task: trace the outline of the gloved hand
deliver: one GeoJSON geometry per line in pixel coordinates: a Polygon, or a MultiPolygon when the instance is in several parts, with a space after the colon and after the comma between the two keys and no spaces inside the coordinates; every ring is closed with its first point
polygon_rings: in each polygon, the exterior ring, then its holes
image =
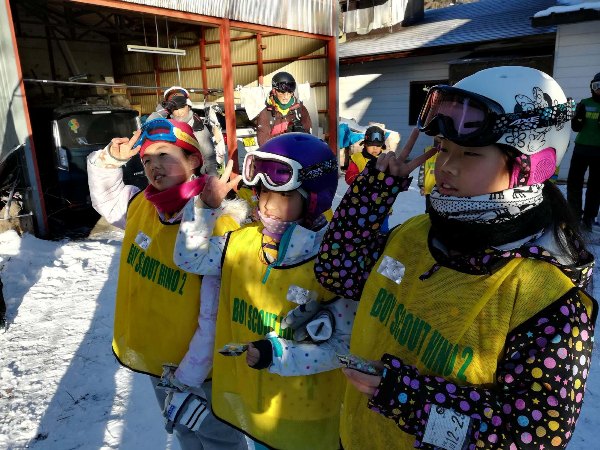
{"type": "Polygon", "coordinates": [[[580,102],[577,106],[573,120],[582,121],[585,119],[586,113],[586,108],[584,104],[580,102]]]}
{"type": "Polygon", "coordinates": [[[163,364],[163,372],[160,380],[156,387],[168,390],[183,391],[187,390],[189,387],[177,379],[175,372],[178,367],[173,365],[167,364],[163,364]]]}
{"type": "Polygon", "coordinates": [[[294,340],[299,341],[303,341],[309,339],[315,342],[321,342],[325,341],[331,337],[334,327],[334,317],[328,310],[322,309],[321,305],[318,301],[313,299],[295,308],[287,313],[281,324],[282,330],[290,327],[294,330],[293,335],[294,340]]]}
{"type": "Polygon", "coordinates": [[[163,412],[165,419],[165,429],[170,435],[173,431],[173,428],[179,423],[194,432],[198,431],[202,423],[208,415],[209,411],[206,398],[203,390],[199,388],[189,388],[188,391],[182,392],[171,390],[165,400],[165,406],[163,412]]]}
{"type": "Polygon", "coordinates": [[[293,335],[295,341],[304,341],[308,336],[308,334],[305,328],[305,324],[315,317],[321,308],[319,302],[313,299],[289,311],[282,321],[281,324],[281,329],[291,328],[294,330],[293,335]]]}

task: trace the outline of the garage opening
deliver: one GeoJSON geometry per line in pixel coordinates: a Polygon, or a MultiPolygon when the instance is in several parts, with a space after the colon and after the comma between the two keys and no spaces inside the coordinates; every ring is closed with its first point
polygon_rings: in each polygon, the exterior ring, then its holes
{"type": "MultiPolygon", "coordinates": [[[[90,204],[85,165],[87,154],[106,145],[112,137],[131,134],[162,103],[164,90],[172,86],[182,86],[190,91],[194,112],[204,117],[209,107],[219,111],[226,156],[239,162],[245,153],[256,148],[254,119],[263,97],[269,94],[272,75],[282,70],[292,73],[302,87],[301,98],[311,115],[314,134],[326,138],[336,127],[331,118],[336,117],[335,104],[330,111],[331,87],[335,92],[335,75],[331,76],[331,40],[304,33],[286,34],[285,30],[236,22],[227,27],[227,39],[223,40],[223,19],[178,13],[130,4],[117,9],[92,2],[11,0],[10,5],[41,185],[51,235],[86,233],[98,218],[90,204]],[[234,108],[227,108],[227,90],[233,88],[234,108]]],[[[124,169],[125,182],[145,187],[145,178],[137,158],[133,158],[124,169]]]]}

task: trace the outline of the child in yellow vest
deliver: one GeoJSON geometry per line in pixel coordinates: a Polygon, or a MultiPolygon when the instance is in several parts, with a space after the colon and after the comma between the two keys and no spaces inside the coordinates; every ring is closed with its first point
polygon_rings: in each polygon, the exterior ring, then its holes
{"type": "Polygon", "coordinates": [[[219,204],[229,188],[222,182],[210,182],[195,205],[186,206],[175,252],[175,261],[180,268],[196,273],[222,276],[216,328],[215,348],[219,349],[229,343],[249,344],[246,358],[215,355],[213,370],[213,412],[222,420],[242,430],[255,441],[276,449],[339,449],[339,415],[344,383],[336,353],[346,353],[355,309],[355,302],[339,299],[318,285],[313,272],[314,259],[327,223],[323,215],[331,206],[337,186],[337,161],[328,146],[316,137],[303,133],[287,133],[270,140],[258,150],[246,156],[243,169],[244,184],[257,188],[259,223],[229,233],[221,238],[211,237],[211,224],[220,213],[219,204]],[[318,316],[304,325],[301,319],[295,329],[286,326],[289,319],[298,312],[318,316]]]}
{"type": "MultiPolygon", "coordinates": [[[[112,349],[119,362],[134,371],[150,375],[159,403],[164,404],[168,432],[174,431],[183,450],[191,450],[208,445],[215,449],[247,449],[247,444],[242,434],[219,421],[210,412],[210,381],[205,381],[206,376],[198,375],[198,361],[190,356],[203,353],[207,333],[198,327],[201,285],[201,278],[187,274],[173,264],[173,249],[184,205],[203,190],[207,176],[198,174],[202,163],[200,146],[191,127],[187,123],[164,119],[156,119],[148,122],[130,138],[115,138],[105,149],[92,153],[88,158],[88,175],[92,202],[95,209],[111,223],[125,229],[119,269],[112,349]],[[121,166],[139,153],[150,185],[144,190],[123,183],[121,166]],[[165,382],[177,388],[168,394],[156,388],[166,364],[179,366],[175,372],[166,370],[165,382]]],[[[228,209],[218,227],[221,232],[238,228],[245,215],[235,212],[244,201],[228,209]]],[[[215,280],[204,279],[210,287],[215,280]]]]}
{"type": "Polygon", "coordinates": [[[386,147],[385,142],[385,134],[384,130],[377,126],[372,126],[367,128],[363,142],[363,150],[353,154],[345,174],[345,180],[349,186],[363,170],[368,162],[379,157],[379,156],[386,147]]]}
{"type": "Polygon", "coordinates": [[[348,298],[361,299],[351,337],[351,352],[371,362],[379,376],[343,369],[348,381],[341,420],[341,439],[344,450],[433,448],[452,449],[566,448],[581,410],[591,354],[598,304],[584,289],[590,279],[594,258],[585,248],[576,222],[559,190],[549,181],[568,146],[574,104],[551,77],[535,69],[515,66],[486,69],[466,78],[453,86],[434,86],[428,94],[418,120],[419,129],[431,136],[440,135],[442,139],[435,167],[436,186],[431,193],[431,213],[413,217],[381,238],[377,229],[399,192],[409,187],[409,174],[434,151],[405,162],[418,135],[416,129],[401,153],[381,156],[372,170],[357,179],[336,210],[314,268],[324,287],[348,298]],[[348,266],[361,268],[351,277],[339,270],[348,266]]]}

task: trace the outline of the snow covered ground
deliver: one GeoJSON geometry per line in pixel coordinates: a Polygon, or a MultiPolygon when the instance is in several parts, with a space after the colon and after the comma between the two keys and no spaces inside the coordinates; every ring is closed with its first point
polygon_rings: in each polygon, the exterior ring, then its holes
{"type": "MultiPolygon", "coordinates": [[[[119,366],[111,352],[111,336],[119,254],[122,235],[119,231],[107,230],[78,241],[44,241],[27,234],[22,237],[11,231],[0,234],[0,267],[8,309],[9,328],[6,333],[0,332],[0,448],[13,450],[27,448],[55,450],[76,449],[179,449],[177,442],[165,432],[157,403],[147,377],[133,373],[119,366]]],[[[593,359],[582,413],[569,449],[583,450],[597,447],[597,436],[600,424],[600,356],[597,350],[593,359]]],[[[424,202],[415,185],[399,196],[390,225],[394,225],[424,210],[424,202]]],[[[336,200],[337,205],[347,186],[341,181],[336,200]]],[[[600,298],[600,282],[596,278],[594,297],[600,298]]],[[[600,247],[594,247],[595,254],[600,257],[600,247]]]]}

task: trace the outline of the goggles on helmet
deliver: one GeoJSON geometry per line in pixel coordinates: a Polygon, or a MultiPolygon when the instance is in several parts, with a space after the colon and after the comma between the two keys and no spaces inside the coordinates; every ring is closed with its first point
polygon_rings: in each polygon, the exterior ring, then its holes
{"type": "Polygon", "coordinates": [[[274,82],[273,84],[273,88],[278,91],[280,92],[289,93],[294,93],[296,89],[296,83],[294,82],[287,82],[283,81],[285,82],[274,82]]]}
{"type": "Polygon", "coordinates": [[[164,141],[174,143],[177,141],[177,137],[174,131],[174,126],[166,119],[158,118],[146,122],[141,128],[141,132],[140,136],[136,142],[134,148],[142,144],[147,139],[153,141],[160,142],[164,141]]]}
{"type": "Polygon", "coordinates": [[[600,89],[600,81],[596,81],[591,83],[591,88],[592,90],[596,90],[600,89]]]}
{"type": "Polygon", "coordinates": [[[385,139],[381,132],[375,131],[370,134],[370,136],[366,136],[365,142],[383,143],[385,139]]]}
{"type": "Polygon", "coordinates": [[[174,95],[176,96],[172,96],[167,100],[163,101],[161,104],[162,107],[169,110],[174,110],[182,108],[186,106],[187,104],[187,98],[181,95],[174,95]]]}
{"type": "Polygon", "coordinates": [[[260,180],[268,190],[283,192],[290,191],[300,188],[303,182],[317,178],[327,173],[337,170],[337,162],[333,159],[317,163],[305,168],[295,160],[275,154],[263,152],[256,150],[246,155],[242,174],[244,183],[249,186],[256,185],[260,180]]]}
{"type": "Polygon", "coordinates": [[[440,135],[460,145],[468,147],[482,147],[496,143],[506,132],[542,128],[560,124],[571,120],[574,114],[575,102],[569,98],[565,103],[513,113],[506,113],[500,104],[486,97],[464,90],[444,85],[438,85],[430,89],[417,121],[417,125],[420,130],[431,136],[440,135]]]}

